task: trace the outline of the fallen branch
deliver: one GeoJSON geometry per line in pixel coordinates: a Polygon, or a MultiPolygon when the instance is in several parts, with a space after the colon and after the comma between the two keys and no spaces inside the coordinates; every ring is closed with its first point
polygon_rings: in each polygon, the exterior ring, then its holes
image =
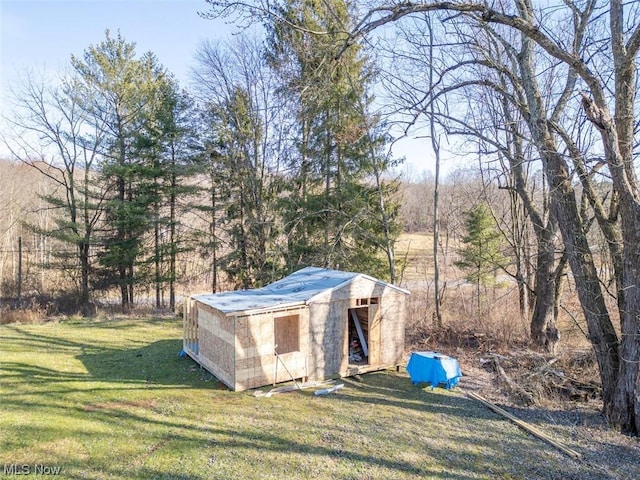
{"type": "Polygon", "coordinates": [[[501,366],[497,356],[493,356],[493,365],[496,372],[507,388],[518,400],[525,405],[531,405],[535,403],[532,395],[527,391],[516,383],[512,381],[501,366]]]}
{"type": "Polygon", "coordinates": [[[474,392],[465,392],[469,397],[480,402],[496,413],[508,419],[526,431],[556,448],[572,458],[577,459],[581,459],[581,454],[563,445],[535,427],[519,419],[503,409],[490,402],[474,392]]]}

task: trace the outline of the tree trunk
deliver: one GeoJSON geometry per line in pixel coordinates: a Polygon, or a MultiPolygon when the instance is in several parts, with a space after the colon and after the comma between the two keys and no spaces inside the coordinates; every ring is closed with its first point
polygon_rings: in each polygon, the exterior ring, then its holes
{"type": "Polygon", "coordinates": [[[216,223],[217,219],[216,210],[217,206],[216,197],[216,179],[213,167],[210,173],[210,180],[211,184],[210,193],[210,202],[211,200],[210,209],[211,215],[209,227],[209,237],[211,241],[212,256],[211,265],[212,282],[211,284],[213,293],[217,292],[218,265],[217,252],[217,232],[216,223]]]}
{"type": "Polygon", "coordinates": [[[90,246],[86,237],[79,245],[78,247],[81,266],[81,275],[80,296],[79,301],[81,309],[88,309],[90,301],[89,280],[90,259],[89,258],[90,246]]]}
{"type": "Polygon", "coordinates": [[[605,304],[595,266],[573,192],[567,168],[560,154],[551,147],[543,152],[543,163],[550,184],[552,207],[560,228],[567,252],[568,262],[571,268],[576,285],[577,292],[588,327],[590,340],[596,353],[602,384],[605,414],[609,416],[613,408],[613,401],[620,362],[618,351],[618,339],[605,304]]]}
{"type": "MultiPolygon", "coordinates": [[[[396,275],[394,251],[394,241],[391,235],[389,216],[386,207],[384,196],[382,174],[379,170],[375,158],[371,158],[374,164],[378,204],[384,231],[385,245],[384,247],[389,270],[390,281],[392,284],[396,284],[396,275]]],[[[372,155],[376,155],[375,154],[372,150],[372,155]]]]}
{"type": "Polygon", "coordinates": [[[330,256],[330,249],[329,245],[330,237],[330,230],[332,219],[331,212],[331,205],[332,201],[331,196],[331,147],[330,130],[328,126],[329,117],[329,113],[325,111],[325,121],[326,129],[324,149],[325,171],[325,180],[324,203],[325,212],[324,215],[324,233],[323,256],[323,268],[336,268],[336,266],[332,264],[330,256]]]}
{"type": "Polygon", "coordinates": [[[624,273],[623,282],[625,309],[621,312],[622,334],[620,353],[621,359],[615,398],[612,410],[609,416],[610,421],[623,430],[633,434],[640,434],[640,279],[640,215],[640,205],[628,194],[621,197],[621,212],[624,242],[623,269],[624,273]]]}
{"type": "Polygon", "coordinates": [[[171,189],[169,201],[170,213],[170,220],[169,242],[170,248],[169,271],[169,307],[171,311],[175,311],[175,297],[176,269],[176,258],[177,254],[176,235],[176,208],[177,200],[176,196],[177,184],[177,177],[175,171],[175,161],[171,177],[171,189]]]}
{"type": "Polygon", "coordinates": [[[538,250],[536,264],[534,292],[535,296],[534,307],[530,325],[532,339],[535,345],[552,354],[555,350],[559,338],[554,311],[556,289],[555,284],[555,260],[553,236],[555,230],[547,228],[542,230],[538,236],[538,250]]]}
{"type": "Polygon", "coordinates": [[[636,70],[636,58],[640,44],[638,40],[640,27],[636,24],[626,41],[624,6],[622,0],[611,0],[610,20],[612,51],[615,70],[615,130],[610,124],[606,111],[607,105],[603,102],[598,106],[605,121],[595,123],[605,128],[600,128],[607,159],[615,187],[620,196],[620,211],[624,246],[623,251],[623,282],[624,300],[621,315],[622,338],[620,351],[621,363],[613,409],[609,418],[615,425],[633,434],[640,434],[640,194],[634,162],[634,140],[637,75],[636,70]]]}
{"type": "Polygon", "coordinates": [[[128,305],[128,299],[129,299],[127,286],[126,281],[126,268],[122,267],[118,267],[120,286],[121,302],[121,306],[124,312],[128,305]]]}
{"type": "Polygon", "coordinates": [[[243,289],[249,289],[251,286],[251,282],[250,273],[248,265],[248,254],[247,250],[248,236],[245,223],[245,204],[244,193],[242,193],[240,200],[239,236],[240,244],[240,272],[243,289]]]}
{"type": "Polygon", "coordinates": [[[581,305],[588,327],[591,342],[595,351],[602,383],[605,414],[609,414],[612,409],[619,364],[618,339],[605,304],[590,247],[587,239],[585,225],[580,215],[568,168],[563,156],[559,151],[550,130],[545,107],[539,87],[536,82],[533,61],[533,40],[522,34],[522,50],[519,57],[522,82],[530,112],[528,124],[535,145],[540,155],[550,189],[551,213],[558,223],[566,249],[568,262],[572,271],[581,305]]]}
{"type": "Polygon", "coordinates": [[[440,224],[439,217],[440,169],[441,160],[440,155],[440,142],[436,130],[434,87],[434,35],[430,17],[427,17],[427,24],[429,32],[429,50],[428,54],[429,66],[428,70],[429,84],[429,123],[431,144],[435,159],[435,171],[433,201],[433,247],[432,251],[434,266],[434,289],[435,323],[436,328],[442,328],[442,319],[440,291],[440,273],[438,253],[439,235],[439,228],[440,224]]]}
{"type": "Polygon", "coordinates": [[[162,305],[162,298],[161,286],[162,282],[161,269],[161,253],[160,224],[159,226],[160,218],[160,210],[158,202],[154,202],[154,270],[155,304],[156,308],[160,309],[162,305]]]}

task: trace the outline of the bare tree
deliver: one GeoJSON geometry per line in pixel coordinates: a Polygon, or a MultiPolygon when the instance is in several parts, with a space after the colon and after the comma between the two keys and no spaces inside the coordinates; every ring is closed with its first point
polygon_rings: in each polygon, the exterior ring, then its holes
{"type": "Polygon", "coordinates": [[[13,131],[3,141],[15,158],[30,166],[46,177],[59,189],[44,196],[48,206],[58,213],[54,227],[38,229],[44,234],[55,238],[64,243],[74,245],[77,250],[75,256],[79,266],[79,305],[85,312],[90,313],[90,274],[91,252],[95,227],[100,218],[103,195],[93,182],[93,170],[98,160],[105,126],[99,122],[89,122],[84,111],[80,107],[81,95],[92,95],[88,91],[82,90],[71,76],[62,78],[58,84],[49,82],[44,78],[37,80],[28,73],[23,82],[21,91],[15,93],[16,110],[13,117],[7,119],[13,131]]]}
{"type": "Polygon", "coordinates": [[[0,203],[2,207],[0,214],[0,296],[17,298],[19,292],[25,294],[43,291],[47,285],[47,280],[57,281],[56,275],[44,275],[43,261],[48,260],[53,247],[44,236],[27,226],[33,226],[39,229],[45,229],[52,221],[51,211],[45,205],[41,195],[50,194],[55,187],[52,183],[28,166],[18,162],[4,160],[0,162],[0,203]],[[22,258],[18,258],[21,246],[22,258]]]}
{"type": "Polygon", "coordinates": [[[282,116],[282,110],[275,96],[275,81],[266,64],[263,44],[256,38],[242,37],[229,44],[202,43],[197,54],[198,64],[192,75],[195,89],[206,112],[209,154],[207,160],[215,164],[210,176],[209,194],[211,221],[213,240],[217,248],[221,239],[229,243],[220,256],[216,250],[216,259],[233,281],[245,288],[265,284],[277,277],[281,268],[275,239],[278,232],[275,215],[276,187],[275,176],[280,167],[283,129],[287,125],[282,116]],[[226,224],[221,225],[226,232],[222,236],[215,213],[219,208],[225,211],[226,224]]]}
{"type": "MultiPolygon", "coordinates": [[[[521,313],[528,318],[530,291],[537,303],[531,321],[532,335],[537,344],[552,351],[558,339],[554,310],[554,267],[556,246],[552,241],[555,231],[547,213],[541,215],[528,190],[527,173],[534,159],[527,157],[530,153],[530,138],[525,136],[521,110],[526,108],[526,100],[512,101],[522,89],[515,61],[516,52],[512,49],[505,53],[504,44],[511,44],[495,31],[474,30],[464,16],[457,22],[439,26],[437,51],[434,44],[433,25],[428,15],[423,14],[398,27],[403,48],[387,47],[394,61],[385,78],[386,87],[397,93],[392,96],[393,105],[408,116],[407,123],[412,129],[420,125],[420,116],[425,117],[438,167],[439,148],[434,127],[438,122],[450,133],[466,138],[467,148],[475,145],[484,160],[497,159],[493,164],[480,165],[480,170],[489,174],[485,184],[504,178],[503,184],[512,194],[511,222],[502,222],[505,237],[510,241],[516,272],[507,271],[518,283],[521,313]],[[534,285],[530,274],[527,235],[529,230],[525,222],[526,218],[534,218],[542,226],[537,230],[538,246],[537,259],[540,275],[534,285]],[[449,108],[460,112],[455,116],[448,114],[449,108]],[[551,228],[543,238],[543,229],[551,228]],[[452,52],[459,52],[454,61],[452,52]],[[500,164],[497,160],[501,160],[503,169],[497,168],[500,164]],[[531,216],[526,212],[535,209],[531,216]],[[448,31],[447,41],[442,41],[448,31]],[[439,71],[434,79],[435,68],[439,71]]],[[[484,195],[490,203],[495,204],[494,200],[486,190],[484,195]]],[[[434,212],[434,234],[437,238],[437,217],[434,212]]],[[[435,187],[434,199],[438,191],[435,187]]]]}
{"type": "Polygon", "coordinates": [[[633,162],[634,104],[637,79],[634,62],[640,47],[640,26],[630,18],[640,13],[631,6],[626,11],[621,0],[613,0],[608,11],[593,13],[599,2],[589,1],[582,7],[572,2],[566,2],[574,28],[569,42],[540,23],[543,11],[534,9],[530,1],[523,0],[496,10],[483,3],[469,2],[434,2],[382,5],[367,12],[351,37],[355,39],[384,25],[414,14],[440,10],[446,10],[465,14],[480,26],[487,24],[501,25],[519,32],[522,49],[518,60],[523,78],[523,93],[529,108],[529,127],[550,184],[553,213],[558,222],[567,251],[568,262],[571,267],[600,369],[606,415],[611,422],[623,430],[636,433],[640,430],[640,378],[638,371],[640,360],[640,318],[637,314],[640,309],[640,272],[634,267],[640,259],[640,196],[633,162]],[[618,298],[619,312],[622,323],[622,339],[618,338],[605,304],[583,222],[571,184],[570,170],[557,142],[559,135],[553,113],[548,117],[536,76],[535,60],[542,54],[551,62],[560,62],[571,73],[567,87],[567,99],[576,91],[575,77],[581,79],[583,112],[600,134],[604,160],[611,174],[622,231],[622,286],[623,298],[618,298]],[[602,26],[606,36],[586,46],[584,31],[607,18],[609,23],[602,26]],[[609,56],[609,69],[595,73],[591,65],[597,61],[606,62],[601,52],[609,56]],[[615,112],[611,112],[610,105],[615,105],[615,112]]]}

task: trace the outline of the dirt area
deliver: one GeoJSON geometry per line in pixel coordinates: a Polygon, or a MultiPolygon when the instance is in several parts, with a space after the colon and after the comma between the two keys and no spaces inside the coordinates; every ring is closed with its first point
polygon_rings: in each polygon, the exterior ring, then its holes
{"type": "MultiPolygon", "coordinates": [[[[557,455],[566,457],[566,468],[561,479],[615,479],[634,480],[640,478],[640,438],[623,435],[609,429],[601,412],[602,406],[597,379],[597,367],[590,351],[569,351],[556,355],[543,355],[523,348],[500,353],[474,352],[458,349],[451,352],[441,351],[458,359],[464,375],[459,385],[460,392],[474,392],[538,429],[581,455],[581,459],[575,460],[558,451],[557,455]]],[[[544,471],[544,465],[539,465],[540,471],[544,471]]]]}

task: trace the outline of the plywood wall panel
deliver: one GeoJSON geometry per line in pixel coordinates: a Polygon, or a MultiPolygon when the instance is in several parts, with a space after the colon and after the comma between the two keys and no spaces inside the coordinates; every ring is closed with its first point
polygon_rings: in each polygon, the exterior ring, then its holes
{"type": "MultiPolygon", "coordinates": [[[[264,312],[224,314],[209,306],[196,302],[185,310],[185,339],[197,335],[200,346],[199,362],[228,385],[237,390],[257,387],[299,378],[320,379],[347,372],[348,363],[347,326],[349,308],[363,305],[367,313],[363,319],[369,334],[369,344],[374,353],[370,357],[370,366],[395,364],[401,361],[404,352],[405,304],[406,294],[379,282],[364,278],[358,278],[341,288],[327,291],[313,298],[307,306],[264,312]],[[275,333],[274,326],[275,317],[298,315],[298,350],[280,355],[280,364],[274,352],[275,333]],[[190,324],[187,320],[192,314],[195,321],[190,324]]],[[[285,334],[286,343],[290,345],[295,343],[285,334]]],[[[296,322],[282,322],[293,326],[296,322]]],[[[284,332],[291,336],[296,332],[284,332]]]]}

